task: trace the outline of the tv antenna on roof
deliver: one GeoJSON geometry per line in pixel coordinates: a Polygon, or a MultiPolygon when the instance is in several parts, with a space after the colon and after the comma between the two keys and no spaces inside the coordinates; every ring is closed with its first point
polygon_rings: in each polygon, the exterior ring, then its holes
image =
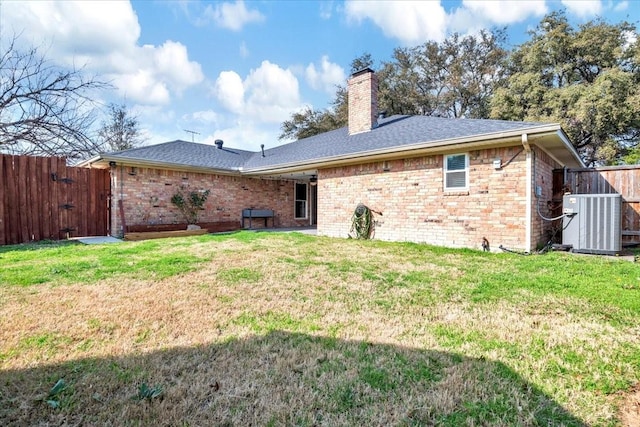
{"type": "Polygon", "coordinates": [[[200,133],[195,131],[184,129],[184,131],[191,134],[192,143],[193,141],[194,143],[194,136],[195,134],[200,135],[200,133]]]}

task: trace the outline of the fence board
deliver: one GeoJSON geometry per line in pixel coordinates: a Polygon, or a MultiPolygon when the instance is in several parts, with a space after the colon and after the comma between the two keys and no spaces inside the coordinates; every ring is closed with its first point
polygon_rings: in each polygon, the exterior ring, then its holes
{"type": "Polygon", "coordinates": [[[36,181],[37,171],[37,159],[33,159],[33,161],[27,161],[27,188],[24,190],[27,198],[27,206],[29,207],[29,211],[35,213],[31,215],[26,215],[26,221],[28,228],[29,239],[33,241],[42,240],[40,239],[39,224],[39,218],[40,216],[39,211],[40,204],[36,202],[39,200],[37,193],[37,185],[36,181]]]}
{"type": "Polygon", "coordinates": [[[57,179],[62,178],[61,170],[59,168],[59,163],[58,158],[51,157],[50,160],[50,170],[52,179],[51,188],[50,210],[51,226],[51,239],[56,240],[60,238],[59,236],[60,232],[59,203],[60,196],[58,191],[59,187],[57,179]],[[56,181],[52,180],[55,175],[56,181]]]}
{"type": "Polygon", "coordinates": [[[35,240],[64,238],[68,236],[64,229],[70,228],[69,236],[83,236],[104,235],[108,233],[107,222],[110,187],[109,171],[105,170],[68,167],[64,158],[44,158],[21,156],[0,155],[0,245],[22,243],[35,240]],[[65,209],[63,205],[73,205],[72,209],[65,209]]]}
{"type": "Polygon", "coordinates": [[[20,224],[17,206],[17,183],[16,158],[12,157],[5,163],[5,168],[7,173],[6,177],[7,187],[6,211],[8,220],[7,228],[8,232],[8,240],[10,243],[15,242],[20,242],[19,231],[20,224]]]}
{"type": "Polygon", "coordinates": [[[78,219],[80,223],[80,229],[86,230],[87,233],[91,233],[90,229],[93,228],[88,224],[93,221],[96,215],[91,215],[90,201],[89,194],[91,190],[90,185],[90,169],[85,169],[73,168],[77,172],[78,184],[77,190],[79,191],[77,202],[79,202],[79,208],[75,209],[75,215],[78,219]]]}
{"type": "Polygon", "coordinates": [[[40,239],[50,239],[50,215],[48,202],[48,195],[50,190],[49,183],[51,180],[48,170],[49,170],[49,165],[47,159],[42,157],[36,157],[37,168],[37,172],[36,176],[37,180],[38,198],[42,202],[38,204],[39,208],[39,219],[40,239]]]}
{"type": "MultiPolygon", "coordinates": [[[[18,181],[17,194],[18,212],[28,212],[28,200],[27,196],[28,178],[29,169],[28,168],[28,156],[18,156],[18,163],[19,167],[18,172],[18,181]]],[[[18,215],[19,221],[19,227],[20,239],[23,241],[29,241],[30,239],[27,215],[18,215]]]]}
{"type": "Polygon", "coordinates": [[[100,221],[100,214],[96,210],[96,204],[101,194],[97,184],[98,180],[96,174],[88,174],[87,185],[87,189],[86,193],[88,198],[87,203],[88,208],[87,217],[94,218],[94,221],[90,221],[88,225],[90,232],[95,232],[99,225],[100,221]]]}

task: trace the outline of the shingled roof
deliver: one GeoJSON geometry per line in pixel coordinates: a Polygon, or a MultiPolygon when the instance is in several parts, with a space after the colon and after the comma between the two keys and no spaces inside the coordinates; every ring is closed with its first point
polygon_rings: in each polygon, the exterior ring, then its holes
{"type": "Polygon", "coordinates": [[[345,127],[276,147],[265,151],[265,158],[260,155],[250,157],[244,166],[244,171],[274,167],[290,164],[314,162],[349,156],[361,157],[384,150],[394,150],[403,151],[417,146],[426,147],[449,141],[486,136],[488,140],[506,132],[531,130],[549,126],[544,123],[475,119],[456,119],[422,116],[395,115],[378,121],[378,126],[370,131],[349,135],[347,126],[345,127]]]}
{"type": "MultiPolygon", "coordinates": [[[[317,165],[337,159],[361,158],[378,153],[402,152],[418,148],[441,147],[454,143],[458,145],[473,141],[496,140],[513,133],[559,132],[564,135],[559,126],[544,123],[478,119],[455,119],[424,116],[395,115],[380,120],[375,128],[367,132],[349,135],[347,126],[342,128],[268,149],[263,153],[215,146],[178,140],[155,145],[104,154],[98,160],[183,167],[242,173],[264,173],[298,165],[313,164],[317,165]]],[[[575,165],[581,164],[577,154],[566,139],[560,148],[566,152],[567,158],[573,158],[575,165]]]]}
{"type": "Polygon", "coordinates": [[[240,170],[243,166],[255,153],[250,151],[220,147],[178,140],[169,142],[119,151],[102,155],[112,161],[125,160],[130,163],[137,162],[191,167],[209,169],[236,171],[240,170]]]}

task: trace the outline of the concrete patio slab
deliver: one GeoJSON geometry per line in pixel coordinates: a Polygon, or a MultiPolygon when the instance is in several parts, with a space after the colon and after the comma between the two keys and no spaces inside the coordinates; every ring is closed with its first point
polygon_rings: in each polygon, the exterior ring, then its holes
{"type": "Polygon", "coordinates": [[[100,244],[115,243],[119,243],[123,241],[111,236],[92,236],[90,237],[82,237],[72,238],[69,240],[75,240],[80,242],[84,244],[100,244]]]}

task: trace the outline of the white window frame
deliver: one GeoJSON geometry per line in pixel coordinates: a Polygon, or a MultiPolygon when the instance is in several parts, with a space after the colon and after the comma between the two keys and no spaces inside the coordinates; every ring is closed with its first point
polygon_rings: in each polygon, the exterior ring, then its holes
{"type": "Polygon", "coordinates": [[[454,153],[454,154],[443,155],[443,187],[445,192],[468,191],[469,185],[469,157],[468,153],[454,153]],[[465,172],[465,183],[464,187],[447,187],[447,177],[449,173],[458,172],[464,171],[462,169],[448,170],[448,158],[464,155],[465,161],[464,174],[465,172]]]}
{"type": "Polygon", "coordinates": [[[299,220],[308,219],[309,203],[309,197],[308,184],[304,182],[294,182],[294,219],[299,220]],[[297,199],[297,185],[304,185],[305,189],[305,199],[297,199]],[[298,212],[297,211],[297,206],[298,202],[304,202],[304,216],[302,217],[297,216],[298,212]]]}

